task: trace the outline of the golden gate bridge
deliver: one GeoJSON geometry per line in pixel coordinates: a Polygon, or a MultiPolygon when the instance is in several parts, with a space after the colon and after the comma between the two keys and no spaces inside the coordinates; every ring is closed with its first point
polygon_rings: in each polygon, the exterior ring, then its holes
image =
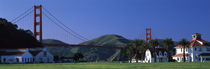
{"type": "Polygon", "coordinates": [[[91,48],[99,48],[114,49],[120,49],[124,47],[116,46],[106,46],[90,45],[81,45],[77,44],[79,45],[75,44],[55,44],[43,43],[42,40],[43,35],[42,28],[43,27],[42,23],[43,19],[42,21],[43,16],[42,18],[43,14],[45,16],[53,23],[58,27],[70,35],[82,41],[87,41],[88,39],[74,31],[63,23],[58,19],[48,10],[41,5],[35,5],[34,7],[30,8],[23,13],[21,14],[10,22],[15,23],[16,23],[23,19],[27,16],[33,12],[34,12],[33,31],[33,36],[43,44],[41,45],[48,46],[63,47],[76,47],[91,48]]]}

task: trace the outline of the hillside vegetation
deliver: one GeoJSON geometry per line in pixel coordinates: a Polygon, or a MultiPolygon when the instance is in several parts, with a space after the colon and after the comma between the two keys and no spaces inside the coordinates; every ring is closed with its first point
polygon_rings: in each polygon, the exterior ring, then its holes
{"type": "MultiPolygon", "coordinates": [[[[120,50],[111,49],[97,48],[84,48],[70,47],[66,48],[60,47],[47,47],[48,51],[57,56],[61,56],[72,57],[75,53],[79,52],[85,55],[84,60],[89,61],[106,61],[119,60],[120,58],[120,50]]],[[[112,34],[113,35],[106,35],[96,38],[92,40],[81,43],[80,45],[91,45],[108,46],[121,46],[121,47],[126,45],[126,44],[130,43],[130,40],[127,39],[121,36],[112,34]]],[[[43,40],[43,43],[48,43],[63,44],[67,44],[58,40],[48,39],[45,40],[43,40]]]]}
{"type": "Polygon", "coordinates": [[[41,44],[42,43],[40,43],[32,36],[32,32],[28,30],[18,29],[18,26],[7,21],[6,19],[0,18],[0,45],[1,43],[0,48],[2,49],[6,49],[4,48],[9,49],[7,48],[11,49],[16,48],[14,49],[19,48],[31,48],[42,47],[41,44]]]}

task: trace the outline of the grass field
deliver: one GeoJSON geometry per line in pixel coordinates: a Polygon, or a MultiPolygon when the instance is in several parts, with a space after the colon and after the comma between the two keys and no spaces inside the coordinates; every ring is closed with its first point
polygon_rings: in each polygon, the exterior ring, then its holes
{"type": "Polygon", "coordinates": [[[210,62],[207,62],[203,63],[74,63],[76,64],[72,63],[61,63],[45,64],[0,64],[0,69],[210,69],[210,62]]]}

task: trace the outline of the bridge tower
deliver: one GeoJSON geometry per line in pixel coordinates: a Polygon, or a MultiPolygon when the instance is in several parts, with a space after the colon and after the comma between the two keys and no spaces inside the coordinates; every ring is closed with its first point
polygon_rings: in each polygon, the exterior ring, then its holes
{"type": "Polygon", "coordinates": [[[151,40],[151,28],[146,28],[146,42],[148,43],[149,40],[151,40]]]}
{"type": "Polygon", "coordinates": [[[33,34],[35,38],[41,42],[42,42],[42,6],[41,5],[37,6],[35,4],[34,9],[34,32],[33,33],[35,34],[33,34]]]}

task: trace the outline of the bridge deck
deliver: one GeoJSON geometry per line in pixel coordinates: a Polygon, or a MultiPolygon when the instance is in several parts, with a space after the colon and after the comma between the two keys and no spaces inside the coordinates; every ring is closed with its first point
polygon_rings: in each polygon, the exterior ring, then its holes
{"type": "Polygon", "coordinates": [[[122,49],[124,47],[111,46],[103,46],[89,45],[75,45],[71,44],[73,45],[67,44],[48,44],[46,43],[42,45],[47,46],[61,47],[76,47],[89,48],[100,48],[113,49],[122,49]]]}

